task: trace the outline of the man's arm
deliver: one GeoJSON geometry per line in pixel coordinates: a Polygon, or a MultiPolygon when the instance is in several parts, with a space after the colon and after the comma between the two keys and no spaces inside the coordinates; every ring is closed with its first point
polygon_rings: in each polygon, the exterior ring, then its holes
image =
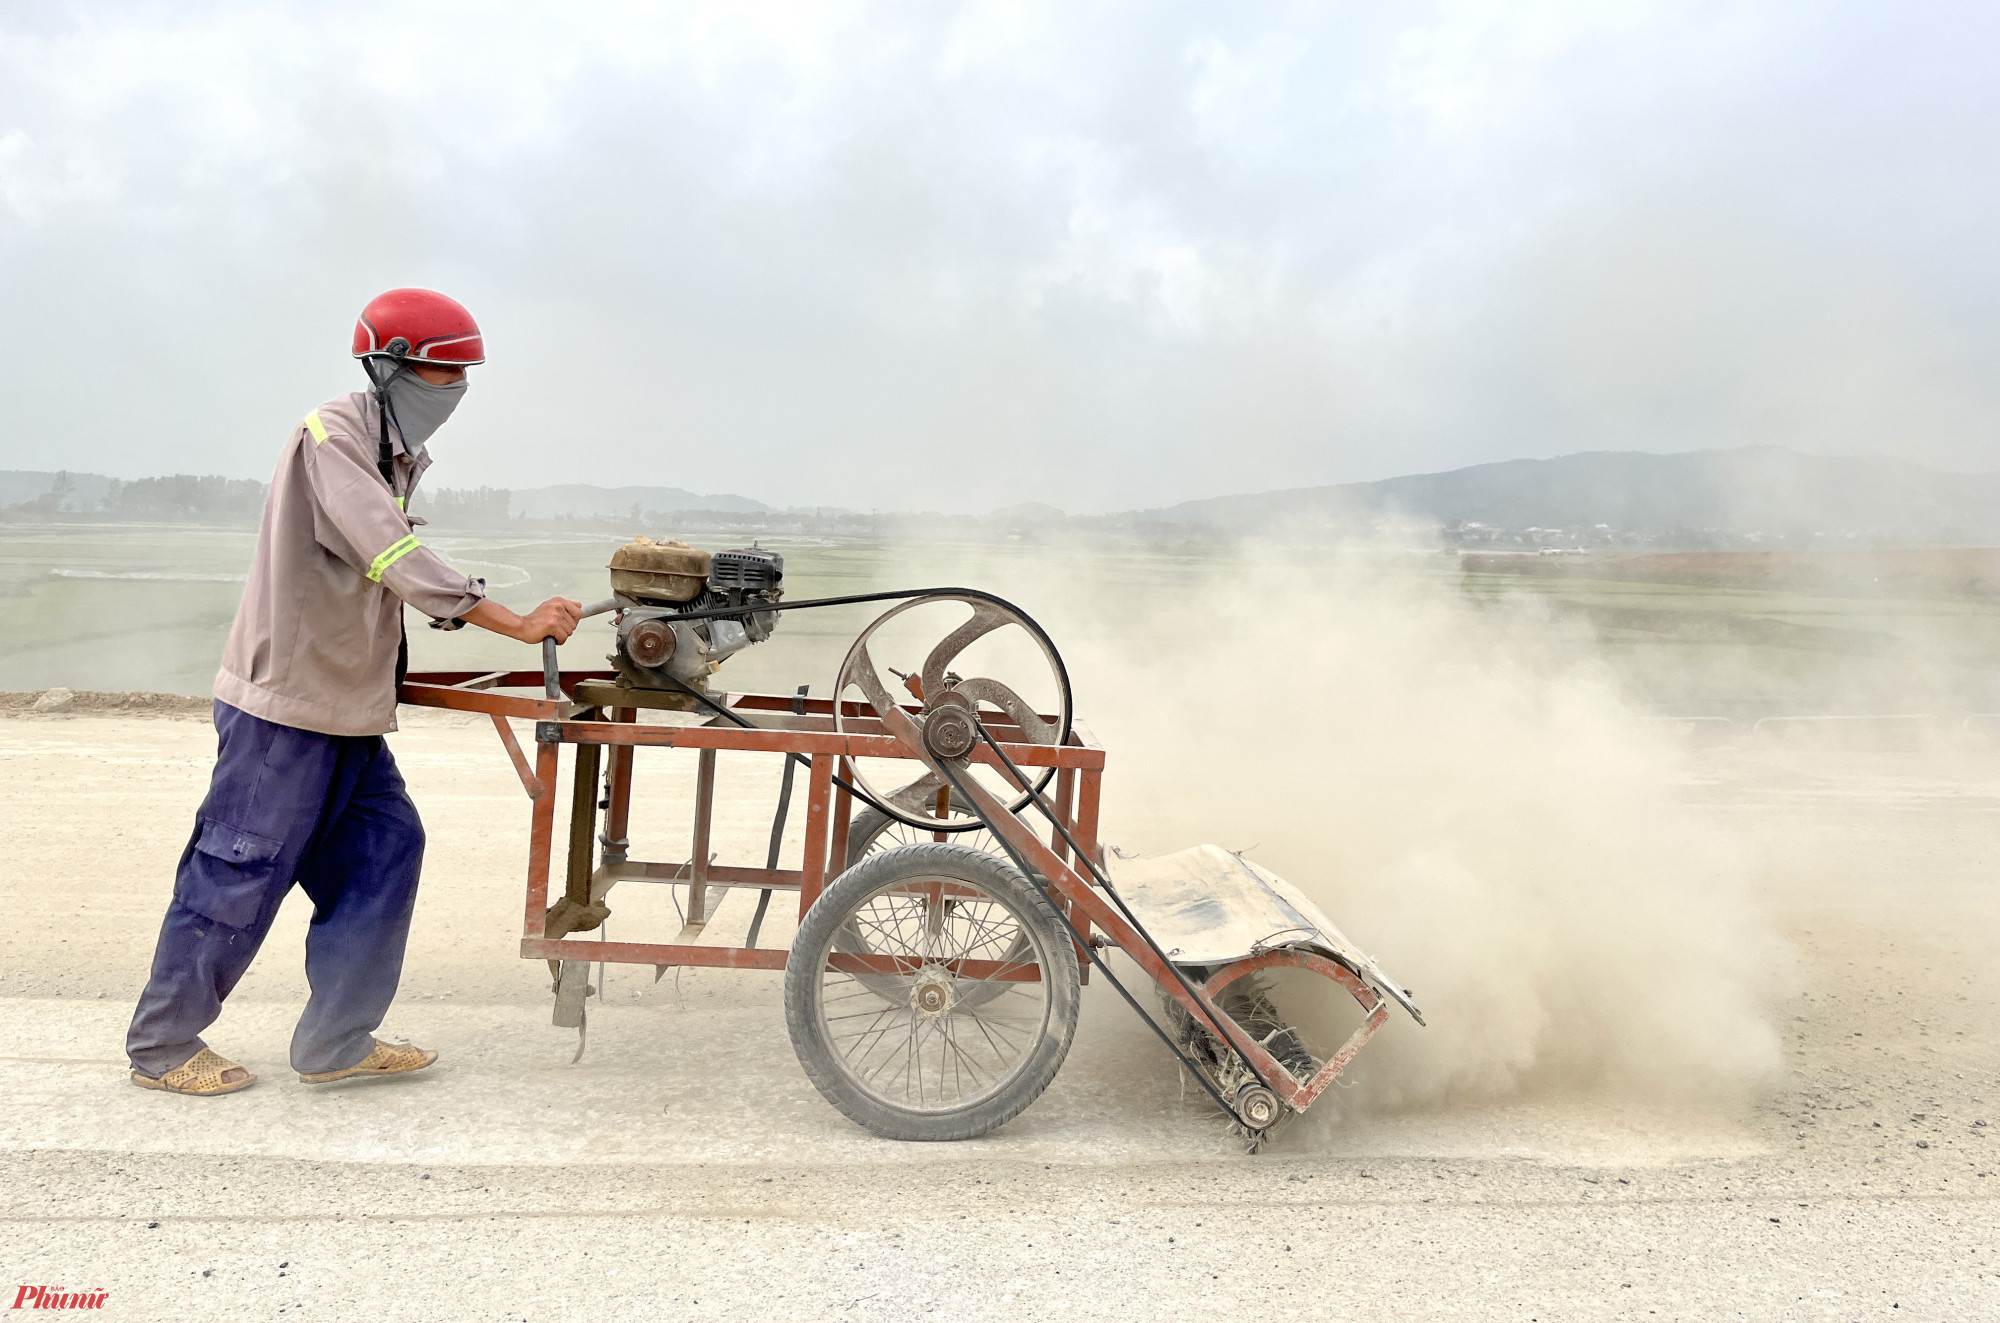
{"type": "Polygon", "coordinates": [[[304,424],[310,436],[304,450],[308,477],[316,497],[316,518],[324,515],[346,545],[346,555],[323,539],[321,543],[370,579],[438,621],[460,620],[524,642],[536,643],[549,636],[565,642],[580,621],[580,605],[568,599],[551,598],[525,617],[484,597],[484,583],[452,570],[413,534],[408,517],[379,476],[362,462],[363,447],[344,428],[328,430],[316,412],[304,424]],[[373,553],[372,563],[359,563],[373,553]]]}
{"type": "Polygon", "coordinates": [[[361,461],[362,444],[339,420],[330,428],[317,410],[306,419],[303,451],[306,475],[314,496],[315,537],[324,548],[363,575],[438,622],[466,617],[485,596],[484,582],[452,569],[416,537],[406,515],[377,471],[361,461]]]}
{"type": "Polygon", "coordinates": [[[581,605],[575,601],[558,597],[546,601],[524,617],[489,598],[483,598],[460,618],[466,622],[498,634],[526,643],[537,643],[552,636],[558,643],[566,642],[577,627],[581,617],[581,605]]]}

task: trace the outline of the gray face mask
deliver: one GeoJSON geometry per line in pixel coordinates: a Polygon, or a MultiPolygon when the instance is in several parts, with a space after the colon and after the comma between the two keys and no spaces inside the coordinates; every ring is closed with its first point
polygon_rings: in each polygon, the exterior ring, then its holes
{"type": "Polygon", "coordinates": [[[386,389],[390,406],[408,452],[414,455],[422,451],[428,440],[446,421],[464,397],[467,384],[465,379],[446,385],[434,385],[425,381],[409,369],[393,370],[370,361],[370,375],[379,381],[388,373],[386,389]]]}

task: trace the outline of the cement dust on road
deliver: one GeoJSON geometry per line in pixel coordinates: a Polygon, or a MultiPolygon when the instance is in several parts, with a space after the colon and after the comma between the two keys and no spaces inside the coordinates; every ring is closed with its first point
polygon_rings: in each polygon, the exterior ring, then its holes
{"type": "MultiPolygon", "coordinates": [[[[579,1064],[574,1034],[549,1027],[546,967],[515,957],[527,805],[487,725],[418,713],[393,740],[431,835],[403,995],[383,1029],[443,1049],[441,1065],[412,1079],[308,1090],[285,1069],[286,1041],[304,993],[298,894],[209,1038],[264,1077],[254,1090],[222,1100],[167,1099],[126,1084],[120,1042],[214,747],[203,722],[89,714],[0,720],[0,784],[16,824],[0,887],[16,923],[0,934],[0,1020],[9,1086],[0,1107],[10,1270],[16,1279],[109,1290],[105,1316],[466,1318],[797,1317],[1143,1318],[1171,1310],[1325,1307],[1390,1318],[1966,1318],[1999,1314],[1994,1008],[2000,995],[1985,958],[2000,933],[2000,757],[1989,751],[1840,753],[1745,741],[1698,750],[1672,794],[1692,820],[1722,823],[1749,844],[1754,899],[1783,940],[1780,1075],[1761,1091],[1704,1097],[1536,1080],[1502,1097],[1377,1104],[1365,1079],[1304,1118],[1267,1154],[1245,1158],[1125,1008],[1094,983],[1075,1048],[1054,1087],[1019,1120],[979,1142],[932,1146],[883,1143],[855,1129],[815,1095],[791,1057],[773,974],[612,968],[579,1064]]],[[[777,777],[773,760],[723,759],[723,860],[760,855],[777,777]]],[[[634,842],[680,842],[691,756],[643,761],[634,842]]],[[[675,922],[672,892],[659,886],[614,895],[612,935],[641,939],[675,922]]],[[[722,905],[718,937],[740,935],[755,897],[736,892],[722,905]]],[[[766,924],[768,944],[788,942],[790,923],[766,924]]]]}

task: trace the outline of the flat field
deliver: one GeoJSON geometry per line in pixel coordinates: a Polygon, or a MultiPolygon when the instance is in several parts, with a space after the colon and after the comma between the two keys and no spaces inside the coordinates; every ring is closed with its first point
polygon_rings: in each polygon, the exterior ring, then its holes
{"type": "Polygon", "coordinates": [[[1539,599],[1557,616],[1585,624],[1593,650],[1615,668],[1636,700],[1663,714],[1745,719],[1782,715],[1923,713],[1951,722],[2000,709],[2000,553],[1980,549],[1957,551],[1738,553],[1566,557],[1467,555],[1462,561],[1464,591],[1480,600],[1539,599]]]}
{"type": "MultiPolygon", "coordinates": [[[[1990,551],[1900,553],[1812,553],[1560,558],[1406,554],[1348,559],[1393,563],[1395,574],[1457,586],[1471,602],[1543,603],[1551,619],[1582,625],[1585,649],[1614,669],[1633,700],[1660,714],[1737,718],[1825,713],[1927,713],[1948,721],[2000,710],[2000,580],[1990,551]]],[[[0,692],[71,688],[206,694],[240,591],[254,532],[177,526],[0,524],[0,591],[15,624],[0,641],[0,692]]],[[[863,540],[774,539],[766,543],[788,557],[788,593],[798,598],[953,583],[1005,588],[1035,614],[1061,616],[1063,605],[1085,596],[1115,599],[1117,609],[1161,610],[1196,583],[1206,587],[1237,553],[1208,548],[1088,542],[919,545],[863,540]]],[[[467,573],[483,576],[498,599],[523,608],[559,592],[588,602],[606,596],[605,561],[623,538],[599,533],[436,533],[426,539],[467,573]]],[[[731,661],[731,682],[741,688],[789,690],[802,681],[828,682],[848,641],[867,614],[788,616],[782,655],[758,649],[731,661]]],[[[412,658],[417,669],[526,665],[518,646],[471,631],[442,634],[412,625],[412,658]]],[[[1232,591],[1245,599],[1268,594],[1280,610],[1285,582],[1271,567],[1326,560],[1324,551],[1270,548],[1232,591]]],[[[587,626],[568,665],[594,664],[610,642],[601,624],[587,626]]]]}

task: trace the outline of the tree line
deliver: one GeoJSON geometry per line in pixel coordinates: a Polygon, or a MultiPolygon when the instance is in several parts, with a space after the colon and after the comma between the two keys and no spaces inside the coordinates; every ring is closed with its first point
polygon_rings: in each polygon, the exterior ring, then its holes
{"type": "Polygon", "coordinates": [[[215,475],[174,475],[126,481],[112,479],[95,502],[79,497],[76,477],[66,470],[55,474],[50,488],[36,497],[0,508],[0,514],[11,519],[31,521],[81,517],[139,521],[253,523],[261,516],[267,484],[254,480],[231,479],[215,475]]]}
{"type": "MultiPolygon", "coordinates": [[[[55,474],[50,489],[30,499],[0,507],[0,517],[21,521],[47,521],[78,518],[128,521],[254,524],[261,518],[269,485],[258,480],[182,474],[129,480],[111,480],[97,501],[79,497],[76,476],[64,470],[55,474]]],[[[419,490],[418,511],[438,523],[463,527],[492,527],[508,523],[511,490],[484,486],[470,489],[419,490]]]]}

